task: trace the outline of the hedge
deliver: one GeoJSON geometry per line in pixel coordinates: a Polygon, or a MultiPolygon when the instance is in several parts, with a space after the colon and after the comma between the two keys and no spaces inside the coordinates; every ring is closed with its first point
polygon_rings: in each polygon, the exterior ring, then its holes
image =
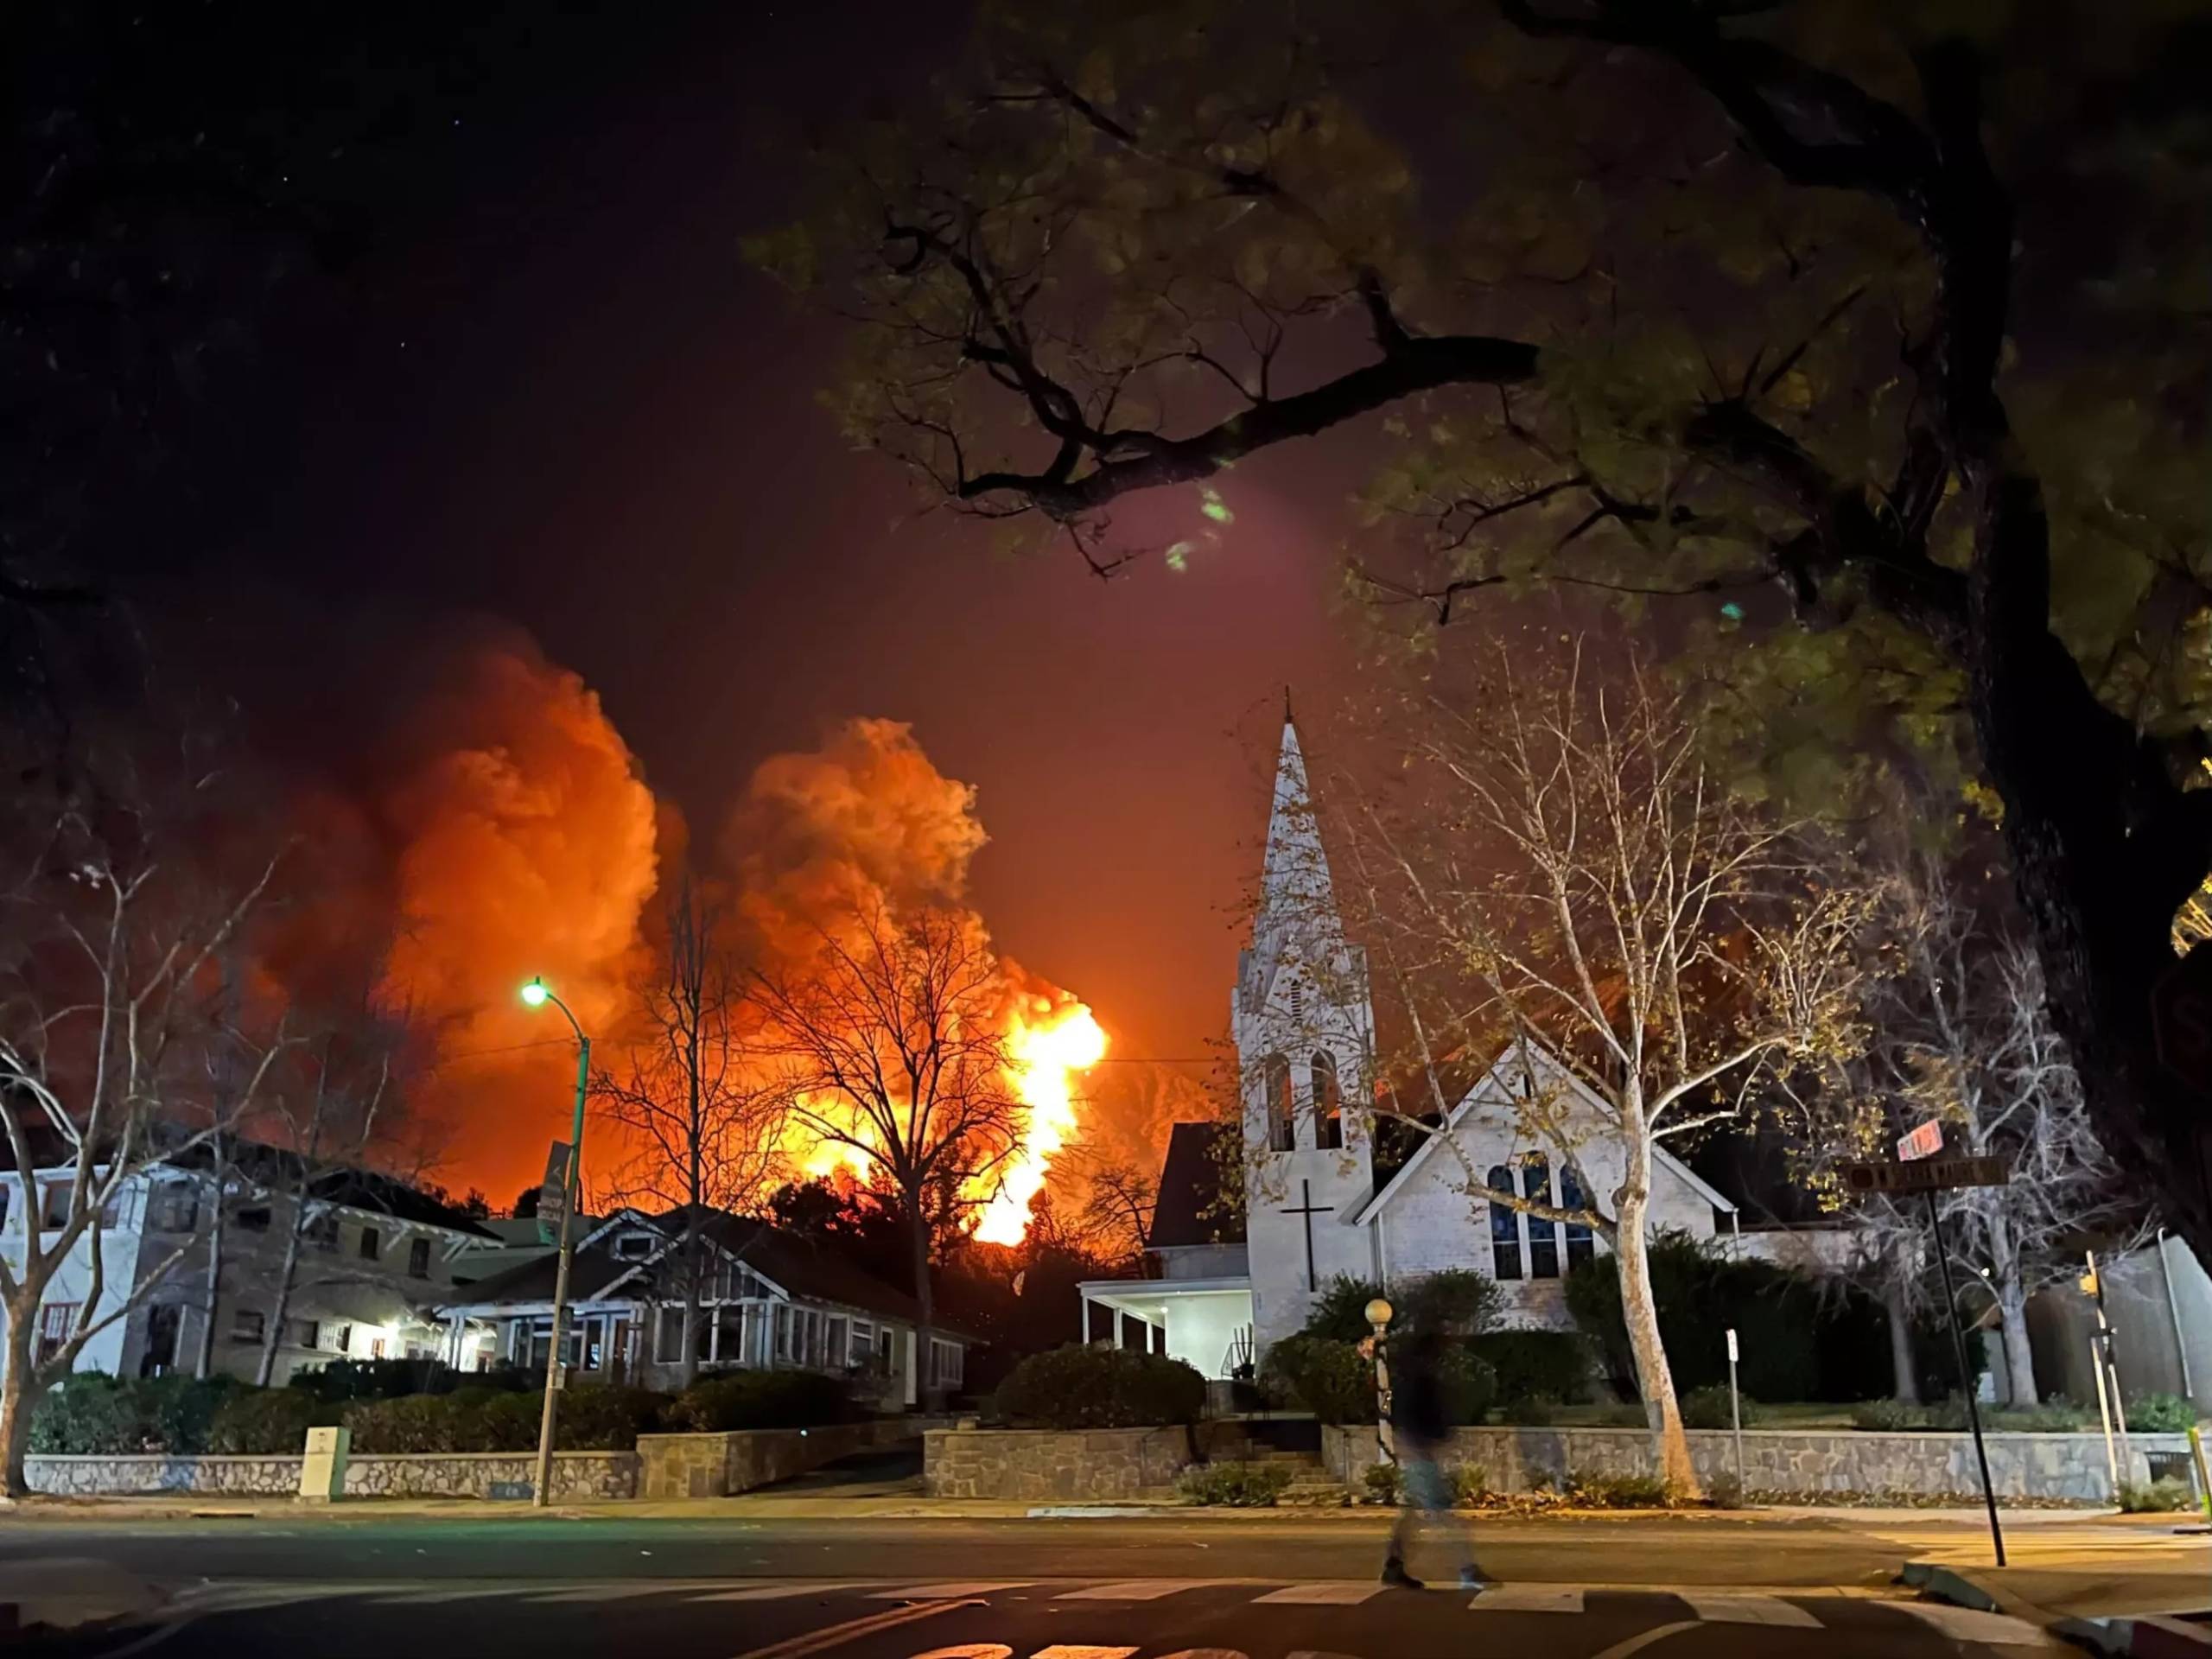
{"type": "Polygon", "coordinates": [[[1166,1425],[1195,1422],[1205,1403],[1205,1379],[1183,1361],[1100,1344],[1071,1344],[1024,1358],[1000,1385],[994,1396],[995,1414],[1014,1426],[1065,1429],[1166,1425]]]}
{"type": "Polygon", "coordinates": [[[817,1426],[849,1421],[854,1414],[849,1388],[841,1380],[822,1374],[801,1371],[735,1371],[702,1377],[666,1406],[663,1424],[669,1432],[716,1432],[817,1426]]]}
{"type": "MultiPolygon", "coordinates": [[[[1301,1334],[1276,1343],[1268,1351],[1262,1370],[1262,1382],[1277,1401],[1311,1411],[1323,1424],[1371,1424],[1377,1416],[1374,1368],[1353,1344],[1301,1334]]],[[[1479,1424],[1497,1395],[1496,1377],[1490,1365],[1463,1343],[1446,1346],[1440,1356],[1440,1379],[1447,1421],[1457,1425],[1479,1424]]]]}
{"type": "Polygon", "coordinates": [[[1577,1403],[1589,1399],[1592,1362],[1587,1339],[1578,1332],[1528,1329],[1510,1329],[1478,1335],[1468,1344],[1472,1351],[1489,1364],[1496,1378],[1497,1400],[1510,1407],[1536,1397],[1563,1403],[1577,1403]]]}
{"type": "Polygon", "coordinates": [[[543,1370],[509,1366],[482,1372],[462,1372],[435,1360],[402,1357],[375,1359],[336,1358],[313,1369],[295,1372],[285,1386],[327,1402],[340,1402],[390,1399],[417,1395],[447,1395],[464,1388],[521,1392],[542,1388],[543,1370]]]}

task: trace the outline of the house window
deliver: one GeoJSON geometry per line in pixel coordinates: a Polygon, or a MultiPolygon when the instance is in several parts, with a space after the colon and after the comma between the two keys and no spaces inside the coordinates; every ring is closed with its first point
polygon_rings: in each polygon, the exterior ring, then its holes
{"type": "Polygon", "coordinates": [[[641,1261],[651,1254],[654,1242],[653,1236],[640,1232],[621,1234],[614,1239],[613,1253],[617,1259],[626,1261],[641,1261]]]}
{"type": "MultiPolygon", "coordinates": [[[[1566,1255],[1569,1270],[1580,1263],[1592,1260],[1594,1254],[1592,1230],[1587,1223],[1570,1222],[1564,1224],[1566,1255]]],[[[1562,1206],[1572,1209],[1587,1208],[1587,1200],[1571,1167],[1563,1167],[1560,1175],[1562,1206]]]]}
{"type": "Polygon", "coordinates": [[[372,1227],[364,1227],[361,1231],[359,1247],[359,1256],[363,1259],[375,1261],[380,1259],[381,1243],[378,1230],[372,1227]]]}
{"type": "Polygon", "coordinates": [[[1290,1065],[1282,1054],[1270,1054],[1262,1063],[1264,1109],[1268,1116],[1269,1147],[1272,1151],[1287,1152],[1295,1148],[1295,1121],[1290,1065]]]}
{"type": "Polygon", "coordinates": [[[41,1223],[42,1230],[58,1230],[67,1225],[71,1214],[71,1187],[68,1183],[47,1183],[41,1189],[41,1223]]]}
{"type": "Polygon", "coordinates": [[[13,1188],[12,1184],[0,1183],[0,1230],[4,1230],[10,1213],[13,1188]]]}
{"type": "Polygon", "coordinates": [[[350,1354],[353,1344],[353,1326],[349,1323],[337,1326],[334,1344],[334,1351],[342,1355],[350,1354]]]}
{"type": "Polygon", "coordinates": [[[46,1303],[41,1309],[35,1363],[43,1364],[55,1356],[67,1344],[73,1332],[83,1305],[77,1302],[46,1303]]]}
{"type": "Polygon", "coordinates": [[[1325,1049],[1315,1052],[1311,1060],[1311,1087],[1317,1147],[1321,1149],[1338,1149],[1343,1147],[1342,1100],[1338,1071],[1333,1055],[1325,1049]]]}
{"type": "Polygon", "coordinates": [[[880,1371],[887,1378],[895,1370],[895,1332],[888,1326],[877,1331],[877,1363],[880,1371]]]}
{"type": "Polygon", "coordinates": [[[238,1211],[235,1218],[238,1227],[247,1231],[261,1232],[268,1230],[270,1224],[270,1211],[266,1205],[238,1211]]]}
{"type": "Polygon", "coordinates": [[[963,1351],[960,1344],[932,1338],[930,1358],[930,1387],[952,1389],[962,1385],[964,1375],[963,1351]]]}
{"type": "Polygon", "coordinates": [[[181,1332],[182,1307],[175,1303],[163,1303],[152,1306],[148,1311],[145,1346],[140,1363],[140,1376],[149,1377],[163,1375],[175,1366],[181,1332]]]}
{"type": "Polygon", "coordinates": [[[197,1188],[188,1184],[172,1182],[161,1188],[160,1201],[156,1213],[157,1228],[163,1232],[188,1234],[196,1230],[199,1217],[199,1201],[197,1188]]]}
{"type": "Polygon", "coordinates": [[[1294,1020],[1302,1018],[1304,1014],[1304,987],[1301,980],[1294,977],[1288,987],[1288,1001],[1290,1012],[1294,1020]]]}
{"type": "Polygon", "coordinates": [[[736,1302],[717,1305],[714,1311],[716,1363],[722,1365],[742,1364],[746,1358],[744,1343],[745,1327],[743,1306],[736,1302]]]}
{"type": "Polygon", "coordinates": [[[683,1310],[679,1306],[664,1306],[658,1311],[653,1357],[658,1363],[671,1364],[681,1363],[683,1310]]]}
{"type": "Polygon", "coordinates": [[[233,1310],[230,1340],[241,1344],[263,1342],[266,1332],[266,1317],[263,1311],[238,1306],[233,1310]]]}
{"type": "Polygon", "coordinates": [[[310,1217],[302,1230],[302,1237],[321,1253],[334,1253],[338,1249],[340,1242],[338,1217],[334,1211],[323,1210],[310,1217]]]}
{"type": "Polygon", "coordinates": [[[823,1364],[828,1370],[842,1370],[848,1363],[849,1323],[843,1316],[830,1315],[826,1323],[825,1351],[823,1357],[823,1364]]]}
{"type": "Polygon", "coordinates": [[[318,1321],[312,1319],[303,1319],[295,1322],[295,1343],[296,1346],[309,1350],[318,1349],[321,1344],[321,1326],[318,1321]]]}
{"type": "Polygon", "coordinates": [[[407,1273],[410,1278],[427,1279],[429,1275],[431,1251],[431,1241],[426,1237],[418,1237],[410,1242],[407,1273]]]}
{"type": "MultiPolygon", "coordinates": [[[[1493,1252],[1494,1277],[1500,1281],[1516,1281],[1523,1277],[1518,1212],[1494,1198],[1489,1201],[1490,1223],[1493,1252]]],[[[1515,1192],[1512,1169],[1503,1165],[1491,1167],[1485,1183],[1492,1192],[1509,1193],[1515,1192]]]]}
{"type": "Polygon", "coordinates": [[[779,1363],[790,1363],[792,1357],[793,1329],[793,1309],[787,1302],[775,1305],[773,1319],[773,1358],[779,1363]]]}
{"type": "MultiPolygon", "coordinates": [[[[1532,1215],[1528,1217],[1530,1277],[1536,1279],[1557,1278],[1559,1274],[1558,1223],[1532,1215]]],[[[1531,1154],[1525,1161],[1522,1176],[1524,1195],[1532,1204],[1550,1205],[1550,1176],[1548,1160],[1541,1154],[1531,1154]]]]}

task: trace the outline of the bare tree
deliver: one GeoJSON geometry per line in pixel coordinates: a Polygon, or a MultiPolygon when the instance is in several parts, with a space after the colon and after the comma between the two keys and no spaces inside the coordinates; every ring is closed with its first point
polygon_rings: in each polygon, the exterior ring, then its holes
{"type": "Polygon", "coordinates": [[[698,888],[687,871],[667,906],[666,932],[652,978],[638,986],[633,1017],[639,1037],[628,1046],[620,1076],[604,1071],[592,1083],[600,1116],[625,1130],[633,1151],[614,1179],[623,1202],[652,1201],[684,1215],[683,1230],[675,1274],[683,1299],[682,1369],[686,1385],[696,1377],[702,1279],[710,1269],[701,1229],[709,1211],[752,1211],[785,1173],[778,1135],[785,1103],[759,1043],[742,973],[721,938],[724,918],[720,906],[698,888]]]}
{"type": "Polygon", "coordinates": [[[1082,1234],[1087,1248],[1111,1262],[1141,1261],[1150,1233],[1158,1193],[1157,1179],[1128,1164],[1109,1161],[1090,1171],[1089,1187],[1080,1214],[1082,1234]]]}
{"type": "MultiPolygon", "coordinates": [[[[1828,1133],[1853,1156],[1888,1157],[1893,1135],[1929,1118],[1941,1122],[1951,1151],[2003,1158],[2013,1173],[2005,1187],[1955,1189],[1940,1198],[1947,1241],[1963,1281],[1983,1285],[1995,1302],[2012,1404],[2030,1407],[2039,1401],[2025,1310],[2036,1291],[2074,1277],[2085,1242],[2132,1243],[2146,1230],[2149,1219],[2094,1132],[2079,1078],[2050,1015],[2040,965],[2025,938],[2005,925],[2001,894],[1975,903],[1940,856],[1924,850],[1895,855],[1886,873],[1885,939],[1897,971],[1873,984],[1868,1001],[1876,1036],[1866,1058],[1872,1088],[1854,1096],[1828,1133]]],[[[1924,1265],[1933,1247],[1923,1205],[1871,1200],[1858,1211],[1877,1259],[1896,1269],[1899,1300],[1922,1298],[1924,1265]]]]}
{"type": "Polygon", "coordinates": [[[1020,1144],[1028,1112],[1014,1091],[1003,1016],[1007,994],[997,960],[971,916],[935,908],[897,915],[879,900],[860,900],[817,925],[818,950],[804,967],[755,974],[757,995],[772,1033],[794,1120],[823,1143],[848,1149],[895,1191],[909,1226],[912,1292],[919,1306],[918,1358],[924,1390],[931,1394],[930,1342],[935,1307],[929,1270],[931,1220],[947,1206],[981,1202],[1020,1144]]]}
{"type": "Polygon", "coordinates": [[[1368,903],[1367,928],[1412,1032],[1405,1064],[1380,1071],[1413,1082],[1378,1107],[1378,1128],[1440,1138],[1459,1160],[1470,1201],[1592,1229],[1617,1254],[1624,1315],[1650,1427],[1670,1486],[1697,1491],[1651,1288],[1648,1249],[1658,1151],[1707,1126],[1742,1117],[1774,1076],[1847,1050],[1856,1041],[1857,941],[1870,905],[1856,888],[1822,889],[1790,828],[1770,823],[1708,772],[1688,707],[1630,661],[1609,686],[1579,647],[1559,680],[1531,689],[1501,648],[1476,696],[1422,702],[1406,748],[1412,795],[1395,811],[1370,796],[1347,837],[1368,903]],[[1494,1188],[1461,1136],[1447,1132],[1461,1087],[1447,1076],[1468,1052],[1514,1056],[1514,1084],[1482,1109],[1504,1117],[1518,1137],[1557,1150],[1563,1169],[1558,1191],[1494,1188]]]}
{"type": "Polygon", "coordinates": [[[6,1319],[4,1374],[0,1374],[0,1489],[10,1500],[25,1495],[24,1456],[30,1416],[48,1387],[71,1370],[87,1341],[149,1300],[188,1255],[189,1240],[160,1259],[135,1263],[136,1277],[111,1296],[107,1230],[123,1198],[151,1167],[222,1135],[232,1116],[250,1107],[283,1043],[271,1040],[232,1090],[208,1092],[202,1055],[218,1041],[219,957],[268,889],[277,860],[252,863],[240,880],[224,883],[168,839],[156,811],[103,795],[89,802],[65,801],[22,842],[22,872],[6,894],[8,948],[0,961],[0,1115],[26,1211],[19,1247],[0,1256],[0,1308],[6,1319]],[[58,1278],[67,1282],[72,1300],[44,1306],[58,1278]]]}

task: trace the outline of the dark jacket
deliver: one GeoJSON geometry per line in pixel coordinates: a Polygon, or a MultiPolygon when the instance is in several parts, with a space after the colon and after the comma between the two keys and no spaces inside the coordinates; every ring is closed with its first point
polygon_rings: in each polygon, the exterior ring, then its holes
{"type": "Polygon", "coordinates": [[[1448,1427],[1436,1350],[1425,1344],[1413,1344],[1395,1367],[1392,1381],[1391,1420],[1402,1443],[1426,1447],[1440,1444],[1448,1437],[1448,1427]]]}

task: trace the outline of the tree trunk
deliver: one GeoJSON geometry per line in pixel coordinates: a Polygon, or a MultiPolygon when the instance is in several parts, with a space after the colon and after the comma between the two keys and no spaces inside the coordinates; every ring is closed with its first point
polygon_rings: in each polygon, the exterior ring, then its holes
{"type": "Polygon", "coordinates": [[[225,1237],[222,1182],[219,1173],[209,1232],[209,1255],[205,1291],[200,1303],[200,1325],[194,1362],[194,1376],[204,1381],[213,1375],[225,1237]]]}
{"type": "Polygon", "coordinates": [[[918,1309],[915,1357],[917,1394],[925,1409],[933,1412],[942,1408],[940,1391],[932,1384],[931,1362],[933,1327],[933,1294],[929,1274],[928,1224],[918,1194],[909,1201],[910,1243],[914,1295],[918,1309]]]}
{"type": "Polygon", "coordinates": [[[1640,1147],[1631,1152],[1629,1177],[1618,1208],[1617,1249],[1623,1314],[1662,1478],[1674,1497],[1693,1498],[1703,1496],[1691,1459],[1670,1370],[1657,1322],[1648,1251],[1648,1185],[1640,1178],[1649,1173],[1649,1149],[1640,1147]]]}
{"type": "Polygon", "coordinates": [[[294,1206],[292,1220],[279,1273],[276,1278],[272,1306],[267,1314],[261,1351],[257,1363],[256,1386],[265,1388],[272,1386],[274,1370],[296,1274],[303,1224],[304,1200],[294,1206]]]}
{"type": "Polygon", "coordinates": [[[698,1368],[697,1351],[702,1297],[700,1287],[701,1269],[696,1201],[689,1208],[683,1246],[684,1269],[682,1346],[680,1366],[681,1386],[687,1389],[696,1380],[698,1368]]]}
{"type": "Polygon", "coordinates": [[[1889,1335],[1893,1375],[1893,1394],[1899,1402],[1908,1404],[1919,1404],[1916,1367],[1911,1338],[1911,1324],[1903,1282],[1892,1277],[1885,1286],[1883,1300],[1889,1335]]]}
{"type": "Polygon", "coordinates": [[[0,1497],[12,1502],[30,1495],[24,1468],[30,1419],[43,1390],[37,1388],[32,1360],[32,1347],[43,1285],[24,1287],[18,1300],[23,1306],[8,1308],[4,1353],[5,1376],[0,1376],[0,1497]]]}

